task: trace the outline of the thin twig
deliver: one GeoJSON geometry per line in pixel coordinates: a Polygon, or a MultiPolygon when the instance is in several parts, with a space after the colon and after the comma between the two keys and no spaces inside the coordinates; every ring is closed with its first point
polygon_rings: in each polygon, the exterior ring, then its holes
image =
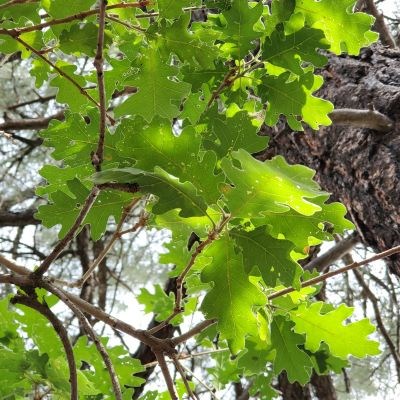
{"type": "Polygon", "coordinates": [[[39,0],[9,0],[9,1],[5,3],[0,5],[0,10],[2,10],[9,7],[20,4],[32,3],[39,2],[39,0]]]}
{"type": "Polygon", "coordinates": [[[209,327],[217,322],[217,319],[209,319],[211,320],[206,320],[201,322],[197,325],[185,333],[181,335],[171,339],[171,342],[176,346],[181,343],[186,342],[187,340],[200,333],[209,327]]]}
{"type": "Polygon", "coordinates": [[[107,0],[100,0],[99,13],[99,23],[97,45],[96,55],[93,63],[97,73],[97,77],[99,98],[100,119],[99,124],[99,136],[97,148],[92,157],[92,163],[97,171],[101,171],[101,165],[103,161],[104,153],[104,146],[106,126],[106,96],[105,91],[104,68],[104,59],[103,55],[105,22],[105,11],[107,4],[107,0]]]}
{"type": "Polygon", "coordinates": [[[185,386],[187,393],[189,397],[190,398],[194,400],[199,400],[198,396],[195,394],[191,388],[187,378],[186,377],[185,371],[176,356],[175,355],[172,359],[176,369],[179,373],[185,386]]]}
{"type": "MultiPolygon", "coordinates": [[[[8,29],[0,29],[0,34],[7,34],[20,35],[24,33],[41,30],[48,27],[65,23],[68,23],[77,20],[82,20],[89,16],[95,15],[99,13],[99,8],[95,8],[95,9],[84,11],[65,17],[52,19],[46,22],[35,25],[28,26],[20,28],[8,29]]],[[[130,3],[126,3],[124,2],[106,6],[106,10],[129,8],[138,8],[146,5],[150,5],[150,1],[140,1],[142,2],[130,3]]]]}
{"type": "Polygon", "coordinates": [[[193,266],[197,258],[204,249],[214,241],[218,238],[219,235],[230,219],[230,214],[225,214],[220,224],[210,231],[206,240],[200,243],[192,254],[187,265],[181,273],[176,280],[176,292],[174,309],[172,313],[163,321],[160,324],[149,330],[149,333],[153,334],[164,328],[173,318],[183,312],[182,302],[183,292],[183,284],[186,277],[190,270],[193,266]]]}
{"type": "MultiPolygon", "coordinates": [[[[215,349],[199,352],[187,354],[178,354],[176,358],[179,360],[183,360],[190,359],[206,355],[208,355],[216,353],[225,352],[229,351],[229,348],[223,348],[221,349],[215,349]]],[[[151,368],[157,365],[158,363],[157,361],[153,361],[143,365],[144,368],[151,368]]]]}
{"type": "Polygon", "coordinates": [[[400,382],[400,355],[396,349],[396,347],[390,336],[389,332],[387,331],[381,316],[378,300],[368,285],[365,281],[361,273],[357,270],[352,270],[358,282],[362,288],[365,294],[370,301],[373,307],[376,322],[377,326],[383,337],[387,345],[395,363],[396,367],[398,382],[400,382]]]}
{"type": "Polygon", "coordinates": [[[146,29],[141,28],[140,26],[136,26],[126,22],[118,18],[112,16],[108,14],[106,14],[106,19],[120,24],[125,27],[129,29],[135,30],[141,33],[146,33],[146,29]]]}
{"type": "Polygon", "coordinates": [[[160,352],[154,352],[154,353],[159,365],[165,381],[166,382],[169,393],[172,400],[179,400],[178,395],[171,375],[168,368],[167,364],[165,360],[165,356],[160,352]]]}
{"type": "Polygon", "coordinates": [[[212,93],[211,97],[208,102],[206,108],[208,109],[222,92],[225,88],[230,86],[234,80],[235,79],[235,75],[238,71],[234,68],[231,68],[224,77],[221,83],[216,90],[212,93]]]}
{"type": "Polygon", "coordinates": [[[359,235],[355,232],[337,243],[331,248],[327,251],[321,255],[315,258],[305,265],[303,268],[305,270],[312,271],[315,267],[318,272],[324,272],[327,268],[329,266],[341,258],[345,254],[349,252],[360,240],[359,235]]]}
{"type": "MultiPolygon", "coordinates": [[[[82,287],[94,270],[101,262],[108,253],[114,244],[121,236],[121,230],[124,223],[128,217],[132,209],[140,202],[141,198],[134,198],[131,202],[126,208],[125,206],[123,213],[119,222],[113,235],[107,244],[98,256],[89,267],[83,276],[75,282],[67,286],[74,287],[82,287]]],[[[146,224],[147,219],[145,215],[142,215],[132,229],[134,231],[140,228],[146,224]]]]}
{"type": "Polygon", "coordinates": [[[48,306],[41,303],[35,298],[23,295],[16,295],[11,299],[11,303],[16,304],[16,303],[24,305],[37,311],[45,317],[50,322],[61,341],[65,352],[69,370],[69,379],[71,391],[70,396],[70,400],[78,400],[78,391],[77,370],[72,345],[68,337],[67,331],[61,322],[48,306]]]}
{"type": "Polygon", "coordinates": [[[100,191],[95,185],[92,189],[85,201],[85,202],[80,212],[73,225],[61,241],[57,244],[53,250],[46,258],[39,267],[39,268],[34,271],[35,277],[40,277],[47,271],[51,264],[57,257],[65,247],[73,238],[76,233],[93,205],[100,191]]]}
{"type": "MultiPolygon", "coordinates": [[[[354,262],[350,264],[336,270],[328,272],[319,276],[305,281],[301,283],[301,288],[302,288],[318,284],[330,278],[351,270],[353,270],[362,266],[370,263],[384,258],[400,252],[400,246],[395,246],[395,247],[377,254],[359,262],[354,262]]],[[[297,291],[294,287],[289,287],[271,294],[268,297],[268,301],[278,297],[297,291]]]]}
{"type": "Polygon", "coordinates": [[[76,81],[72,77],[65,73],[62,69],[57,66],[46,57],[33,47],[22,39],[17,35],[10,34],[11,38],[12,37],[26,48],[29,50],[42,60],[49,65],[63,77],[79,90],[80,93],[99,108],[100,108],[100,104],[76,81]]]}
{"type": "MultiPolygon", "coordinates": [[[[159,12],[151,12],[149,13],[145,13],[136,15],[134,16],[138,19],[145,18],[150,18],[154,17],[159,16],[159,12]]],[[[198,10],[206,10],[209,8],[205,6],[193,6],[191,7],[185,7],[181,9],[185,12],[190,12],[198,10]]]]}
{"type": "MultiPolygon", "coordinates": [[[[38,285],[57,296],[58,291],[61,291],[64,295],[62,299],[69,308],[69,301],[74,304],[83,312],[89,314],[96,319],[103,322],[112,328],[125,333],[153,348],[168,354],[174,354],[175,350],[172,343],[155,337],[140,329],[136,329],[131,325],[117,318],[112,316],[99,308],[84,300],[78,296],[68,292],[54,285],[51,278],[46,278],[39,280],[38,285]]],[[[30,277],[13,277],[15,284],[20,285],[21,280],[26,286],[26,281],[30,277]]],[[[30,284],[32,285],[35,281],[30,278],[30,284]]]]}
{"type": "Polygon", "coordinates": [[[2,265],[14,273],[22,275],[30,274],[31,272],[30,270],[26,268],[15,263],[15,262],[8,259],[0,254],[0,265],[2,265]]]}
{"type": "Polygon", "coordinates": [[[195,378],[210,394],[212,399],[213,398],[215,400],[219,400],[217,396],[215,394],[215,390],[214,390],[205,383],[202,379],[197,376],[188,368],[185,365],[181,364],[181,367],[191,374],[193,378],[195,378]]]}
{"type": "Polygon", "coordinates": [[[115,397],[118,400],[122,400],[122,393],[118,377],[115,370],[112,362],[108,353],[106,349],[98,337],[93,328],[88,321],[84,314],[76,305],[69,301],[65,301],[67,300],[62,291],[57,289],[58,288],[53,288],[53,293],[64,302],[68,306],[78,319],[81,325],[89,337],[94,343],[98,351],[101,356],[109,374],[112,384],[115,397]]]}
{"type": "Polygon", "coordinates": [[[35,99],[29,100],[19,103],[6,107],[8,108],[6,109],[11,111],[16,109],[17,108],[29,105],[36,103],[44,103],[50,100],[55,99],[56,96],[54,95],[48,95],[50,96],[45,96],[41,97],[41,96],[35,99]]]}

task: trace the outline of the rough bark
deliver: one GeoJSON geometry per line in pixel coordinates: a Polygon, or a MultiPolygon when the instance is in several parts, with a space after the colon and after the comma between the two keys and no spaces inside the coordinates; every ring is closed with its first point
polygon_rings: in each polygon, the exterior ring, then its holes
{"type": "Polygon", "coordinates": [[[311,400],[312,396],[310,388],[310,385],[302,386],[298,382],[290,383],[288,379],[286,372],[282,372],[278,377],[278,386],[277,384],[279,390],[282,394],[282,398],[285,400],[311,400]]]}
{"type": "MultiPolygon", "coordinates": [[[[370,48],[364,49],[359,57],[331,56],[327,67],[321,71],[326,82],[318,95],[333,102],[336,108],[344,108],[367,109],[373,107],[393,120],[393,129],[387,133],[378,132],[370,129],[338,126],[323,127],[318,133],[308,129],[304,132],[293,132],[283,123],[276,128],[266,128],[264,132],[271,137],[269,148],[260,157],[266,159],[280,153],[291,163],[298,163],[309,166],[317,171],[316,178],[324,189],[332,193],[334,199],[346,204],[350,218],[355,224],[364,244],[376,251],[382,251],[400,243],[400,210],[399,206],[400,190],[400,52],[377,45],[370,48]]],[[[400,277],[400,256],[394,256],[387,262],[391,271],[400,277]]]]}

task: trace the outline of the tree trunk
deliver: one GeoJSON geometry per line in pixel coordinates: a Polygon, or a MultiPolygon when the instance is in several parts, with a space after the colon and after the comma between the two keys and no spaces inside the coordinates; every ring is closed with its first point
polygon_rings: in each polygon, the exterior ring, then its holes
{"type": "MultiPolygon", "coordinates": [[[[317,171],[316,178],[322,188],[332,193],[332,199],[340,201],[346,205],[350,218],[354,223],[365,245],[370,247],[375,251],[383,251],[400,243],[400,210],[399,206],[400,192],[400,52],[377,45],[364,49],[359,57],[331,56],[327,67],[321,71],[326,82],[318,95],[333,102],[336,108],[368,109],[373,108],[389,117],[394,123],[393,128],[387,134],[369,129],[334,125],[322,128],[317,133],[306,128],[305,133],[291,131],[283,122],[275,128],[265,128],[265,133],[271,137],[269,148],[260,157],[266,159],[280,153],[291,163],[298,163],[309,166],[317,171]]],[[[391,272],[400,277],[400,256],[396,255],[387,261],[391,272]]]]}

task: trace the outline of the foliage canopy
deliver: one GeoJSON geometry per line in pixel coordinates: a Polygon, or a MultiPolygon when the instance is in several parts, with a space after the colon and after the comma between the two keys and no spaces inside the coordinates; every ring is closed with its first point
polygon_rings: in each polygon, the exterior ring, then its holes
{"type": "MultiPolygon", "coordinates": [[[[269,383],[284,369],[292,382],[308,383],[313,368],[319,374],[340,371],[350,355],[361,357],[379,354],[378,344],[369,338],[374,329],[367,320],[346,323],[353,310],[341,304],[338,308],[313,300],[319,286],[300,288],[311,274],[302,270],[299,261],[307,257],[307,248],[333,238],[332,234],[352,229],[343,204],[327,202],[328,196],[313,179],[314,171],[300,165],[290,165],[280,156],[261,162],[251,155],[266,149],[268,138],[259,134],[263,124],[273,126],[283,117],[294,130],[301,130],[304,122],[314,129],[329,124],[333,105],[313,95],[324,82],[314,71],[326,62],[323,51],[357,53],[377,38],[370,30],[374,18],[352,10],[355,0],[273,0],[271,4],[241,0],[165,0],[136,2],[43,0],[27,2],[0,0],[0,45],[3,53],[21,52],[21,57],[31,59],[31,74],[38,88],[47,85],[57,88],[56,102],[66,105],[65,121],[54,120],[41,134],[45,146],[52,148],[53,164],[44,165],[40,172],[47,183],[36,191],[48,201],[35,214],[45,227],[59,226],[59,244],[36,270],[34,285],[20,286],[20,294],[0,302],[0,397],[21,399],[36,383],[48,388],[55,398],[70,398],[69,364],[53,327],[34,311],[55,304],[63,289],[51,280],[51,264],[61,249],[87,224],[93,240],[101,239],[107,229],[116,229],[116,238],[142,228],[168,229],[173,236],[161,261],[175,266],[170,275],[178,277],[175,297],[167,297],[158,286],[153,293],[144,288],[139,298],[148,311],[156,312],[161,323],[182,323],[182,316],[200,310],[207,321],[174,346],[195,335],[200,347],[211,348],[217,334],[221,351],[209,354],[216,361],[209,371],[221,386],[242,376],[252,379],[251,392],[264,400],[276,396],[269,383]],[[127,232],[121,229],[132,209],[141,210],[139,219],[127,232]],[[296,290],[272,299],[273,294],[291,286],[296,290]],[[187,241],[194,232],[200,241],[190,248],[187,241]],[[35,346],[27,347],[23,337],[29,336],[35,346]],[[10,301],[24,305],[7,306],[10,301]]],[[[92,342],[81,336],[72,349],[78,368],[83,361],[88,368],[78,369],[78,398],[119,398],[92,342]]],[[[107,339],[102,337],[121,385],[124,400],[142,380],[132,375],[145,369],[121,347],[107,346],[107,339]]],[[[148,392],[142,399],[181,396],[192,387],[179,384],[163,394],[148,392]]],[[[174,357],[173,353],[153,347],[158,354],[174,357]]],[[[134,329],[137,340],[146,340],[134,329]]]]}

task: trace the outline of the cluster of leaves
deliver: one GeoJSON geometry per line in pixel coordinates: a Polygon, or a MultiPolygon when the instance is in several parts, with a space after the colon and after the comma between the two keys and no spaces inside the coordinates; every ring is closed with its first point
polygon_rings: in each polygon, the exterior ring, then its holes
{"type": "MultiPolygon", "coordinates": [[[[46,319],[24,306],[20,306],[11,313],[8,306],[9,298],[0,301],[0,353],[1,357],[0,372],[0,397],[6,399],[24,399],[26,394],[34,392],[38,395],[51,392],[55,398],[64,399],[69,399],[70,383],[68,379],[68,366],[60,339],[46,319]],[[26,336],[31,339],[32,344],[26,343],[26,336]]],[[[85,367],[78,370],[78,377],[80,396],[92,398],[102,392],[106,396],[111,396],[112,392],[107,372],[104,367],[103,362],[93,343],[89,343],[86,337],[82,336],[77,341],[74,347],[74,355],[77,363],[85,367]]],[[[132,358],[123,346],[107,346],[109,354],[122,384],[131,389],[125,391],[126,400],[131,398],[133,387],[139,386],[144,380],[131,375],[144,370],[139,361],[132,358]]],[[[43,291],[38,293],[42,301],[49,306],[54,306],[58,301],[54,296],[43,296],[43,291]]],[[[103,338],[105,346],[108,339],[103,338]]]]}
{"type": "MultiPolygon", "coordinates": [[[[344,305],[337,308],[312,300],[318,288],[301,289],[301,281],[308,278],[298,263],[306,257],[308,248],[352,227],[341,204],[327,202],[329,196],[313,179],[314,172],[304,166],[288,164],[279,156],[261,163],[251,155],[266,148],[268,138],[258,134],[263,123],[273,127],[282,115],[293,129],[301,131],[303,122],[315,129],[330,122],[328,115],[334,107],[328,102],[312,95],[324,82],[313,70],[327,62],[320,50],[354,54],[377,38],[371,30],[372,17],[351,11],[355,0],[273,0],[271,5],[243,0],[158,0],[154,4],[108,1],[105,36],[105,82],[107,107],[117,120],[106,132],[102,171],[94,174],[91,156],[98,146],[99,116],[96,70],[82,67],[81,58],[95,56],[97,41],[96,1],[42,0],[5,8],[1,19],[0,40],[3,52],[21,51],[24,58],[33,56],[31,73],[38,87],[47,84],[58,89],[56,100],[68,108],[64,121],[54,121],[41,135],[46,146],[53,148],[52,157],[63,165],[45,165],[40,172],[48,185],[38,188],[38,194],[49,199],[36,215],[47,228],[60,224],[59,238],[63,237],[74,223],[93,185],[112,183],[136,183],[146,203],[150,226],[172,231],[172,238],[162,262],[175,265],[173,272],[177,277],[190,264],[186,278],[187,310],[195,310],[193,299],[204,296],[199,307],[206,318],[216,318],[218,322],[198,339],[203,346],[211,346],[213,338],[218,332],[221,346],[237,357],[229,362],[227,353],[218,353],[210,372],[221,385],[246,375],[252,377],[252,391],[273,397],[268,381],[285,369],[290,381],[308,382],[312,369],[321,374],[340,371],[349,355],[360,357],[379,353],[377,343],[367,338],[374,329],[367,320],[344,324],[353,311],[344,305]],[[188,249],[187,242],[192,232],[208,244],[191,265],[193,249],[188,249]],[[267,297],[283,287],[294,287],[299,291],[271,300],[267,297]],[[50,22],[47,29],[32,29],[40,22],[39,9],[46,12],[50,22]],[[197,15],[208,9],[207,17],[197,22],[197,15]],[[40,56],[50,47],[55,57],[40,56]]],[[[53,373],[60,356],[59,347],[40,342],[40,336],[49,334],[45,325],[19,318],[38,348],[29,352],[34,376],[24,375],[27,381],[49,379],[56,390],[65,384],[59,376],[51,377],[45,365],[51,361],[53,373]]],[[[131,193],[103,189],[82,223],[90,225],[92,239],[97,240],[103,235],[111,217],[119,222],[124,206],[133,198],[131,193]]],[[[6,339],[17,334],[16,328],[7,324],[1,327],[0,351],[16,365],[16,371],[8,373],[6,386],[25,373],[25,364],[11,358],[22,354],[23,345],[20,339],[6,339]]],[[[174,301],[156,290],[154,295],[142,290],[141,299],[163,319],[173,310],[174,301]]],[[[83,371],[81,379],[87,379],[81,396],[93,394],[93,386],[104,394],[100,376],[83,371]]],[[[75,347],[78,354],[91,354],[82,340],[75,347]]],[[[96,363],[82,356],[94,369],[96,363]]],[[[10,318],[3,308],[5,322],[10,318]]],[[[139,370],[134,364],[131,373],[139,370]]]]}

